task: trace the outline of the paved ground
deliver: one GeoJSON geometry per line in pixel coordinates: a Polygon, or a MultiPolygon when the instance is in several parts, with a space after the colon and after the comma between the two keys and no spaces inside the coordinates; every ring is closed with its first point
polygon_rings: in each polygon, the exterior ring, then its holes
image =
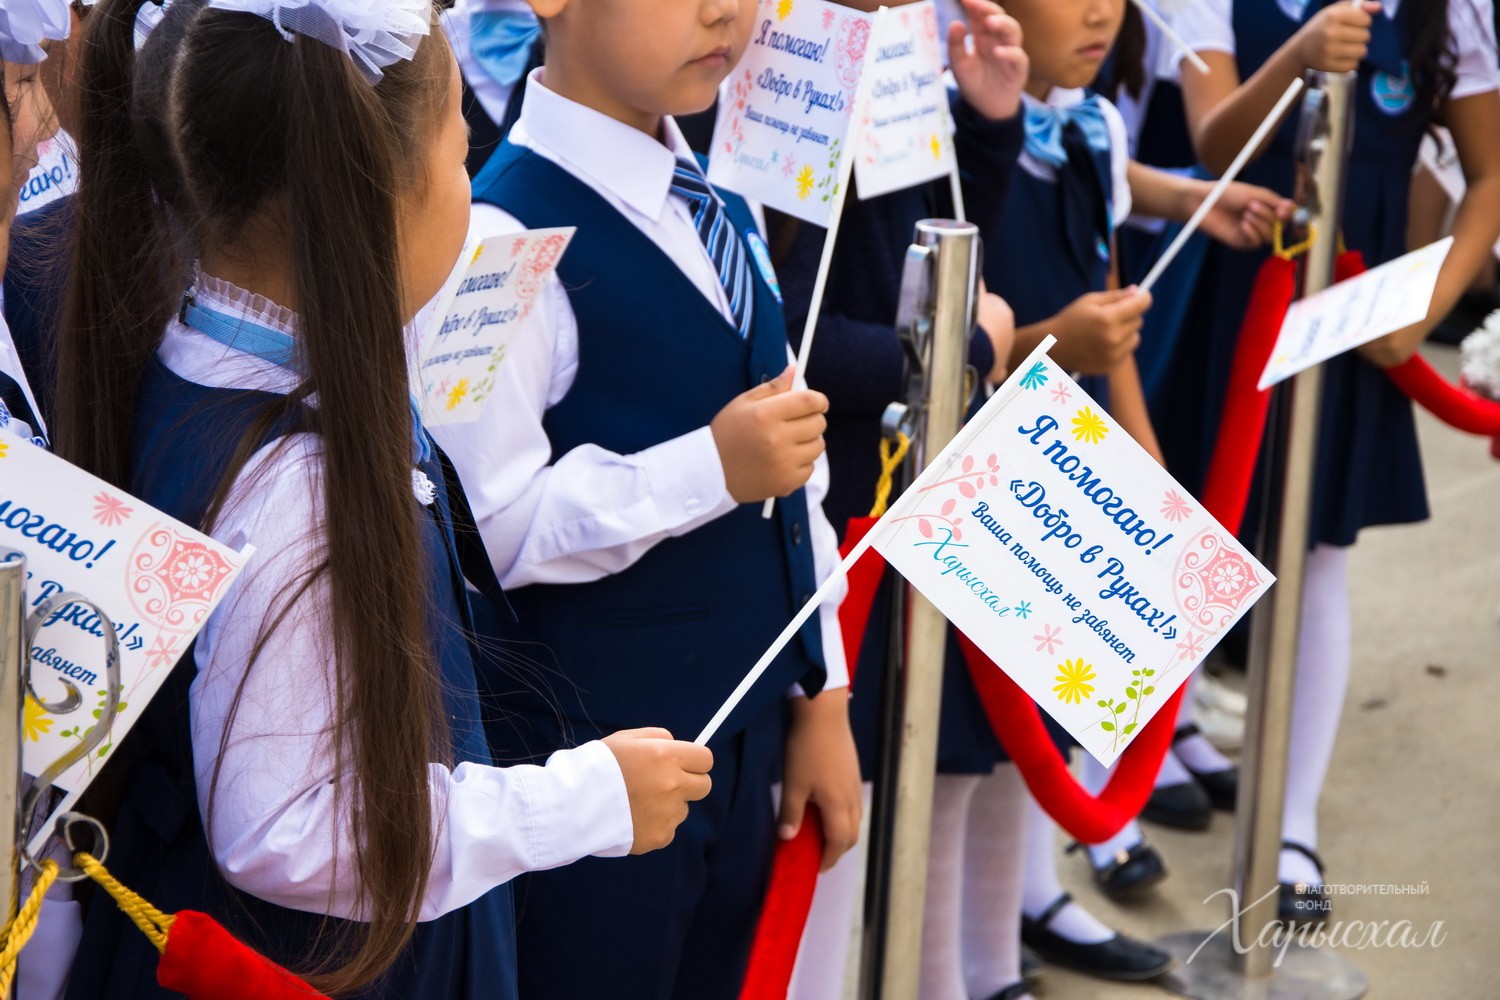
{"type": "MultiPolygon", "coordinates": [[[[1330,866],[1330,880],[1345,883],[1429,883],[1428,895],[1346,896],[1337,901],[1337,915],[1348,920],[1411,920],[1420,931],[1441,920],[1447,937],[1437,949],[1371,949],[1347,954],[1368,974],[1372,998],[1486,1000],[1500,997],[1500,734],[1500,464],[1488,457],[1486,443],[1451,431],[1422,414],[1419,418],[1434,518],[1421,526],[1367,532],[1352,556],[1355,661],[1353,683],[1324,800],[1322,853],[1330,866]]],[[[1130,932],[1146,937],[1218,924],[1227,916],[1222,898],[1207,907],[1201,901],[1230,881],[1232,822],[1223,816],[1203,835],[1150,830],[1173,872],[1152,900],[1126,909],[1112,906],[1089,887],[1086,864],[1074,855],[1059,862],[1077,896],[1130,932]]],[[[1037,993],[1039,1000],[1136,1000],[1169,995],[1155,985],[1106,985],[1051,969],[1037,993]]],[[[1429,356],[1451,376],[1458,365],[1453,349],[1431,348],[1429,356]]]]}

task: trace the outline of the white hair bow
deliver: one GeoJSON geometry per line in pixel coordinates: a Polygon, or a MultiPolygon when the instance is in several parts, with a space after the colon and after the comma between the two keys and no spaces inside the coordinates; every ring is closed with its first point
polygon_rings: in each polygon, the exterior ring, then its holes
{"type": "Polygon", "coordinates": [[[422,38],[430,33],[432,9],[431,0],[209,0],[207,7],[257,15],[271,21],[289,42],[295,34],[313,38],[349,55],[363,75],[373,84],[381,80],[384,68],[413,56],[422,38]]]}
{"type": "Polygon", "coordinates": [[[40,44],[45,40],[59,40],[67,37],[70,25],[70,17],[67,0],[3,0],[0,4],[0,59],[12,62],[32,64],[41,62],[46,56],[40,44]]]}

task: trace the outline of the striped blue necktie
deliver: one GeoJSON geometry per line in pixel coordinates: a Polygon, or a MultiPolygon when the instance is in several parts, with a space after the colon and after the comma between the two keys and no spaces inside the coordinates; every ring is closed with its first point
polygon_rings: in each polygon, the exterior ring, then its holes
{"type": "Polygon", "coordinates": [[[724,207],[706,180],[692,161],[679,157],[669,191],[684,199],[692,211],[698,234],[709,255],[730,303],[730,311],[741,338],[747,338],[751,327],[753,307],[753,281],[744,247],[724,207]]]}

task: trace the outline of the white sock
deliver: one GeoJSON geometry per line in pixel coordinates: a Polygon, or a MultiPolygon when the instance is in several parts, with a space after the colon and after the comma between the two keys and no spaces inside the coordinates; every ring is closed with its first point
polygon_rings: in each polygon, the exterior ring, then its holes
{"type": "Polygon", "coordinates": [[[1170,748],[1163,756],[1161,767],[1154,783],[1154,788],[1160,788],[1183,784],[1195,780],[1170,748]]]}
{"type": "MultiPolygon", "coordinates": [[[[1203,735],[1199,733],[1175,742],[1170,751],[1185,768],[1204,773],[1224,771],[1234,766],[1232,761],[1219,752],[1203,735]]],[[[1199,683],[1202,675],[1201,664],[1190,677],[1187,683],[1189,687],[1183,699],[1176,722],[1177,729],[1193,723],[1194,703],[1194,690],[1199,683]]]]}
{"type": "Polygon", "coordinates": [[[971,803],[964,852],[964,883],[962,917],[962,965],[968,997],[983,1000],[1020,980],[1020,915],[1026,839],[1027,805],[1029,798],[1017,767],[1011,763],[1000,764],[991,775],[982,778],[971,803]]]}
{"type": "MultiPolygon", "coordinates": [[[[1064,892],[1056,872],[1057,850],[1055,840],[1056,824],[1028,794],[1026,838],[1026,860],[1022,899],[1022,908],[1027,917],[1036,918],[1064,892]]],[[[1069,902],[1047,925],[1048,930],[1077,943],[1098,943],[1112,938],[1116,933],[1100,922],[1075,902],[1069,902]]]]}
{"type": "Polygon", "coordinates": [[[960,950],[960,923],[963,899],[964,855],[967,821],[972,797],[981,780],[979,775],[938,775],[935,781],[924,915],[920,984],[920,1000],[968,1000],[963,979],[960,950]]]}
{"type": "MultiPolygon", "coordinates": [[[[1098,844],[1088,845],[1087,849],[1095,867],[1102,867],[1113,861],[1119,852],[1129,850],[1144,839],[1136,820],[1131,820],[1113,838],[1098,844]]],[[[1085,752],[1082,767],[1082,784],[1090,794],[1097,796],[1106,785],[1114,769],[1105,767],[1085,752]]]]}
{"type": "MultiPolygon", "coordinates": [[[[818,876],[813,902],[803,934],[788,993],[788,1000],[826,1000],[843,997],[854,915],[866,859],[867,836],[862,835],[858,844],[841,858],[831,870],[818,876]]],[[[864,783],[865,810],[868,815],[872,792],[872,785],[864,783]]]]}
{"type": "MultiPolygon", "coordinates": [[[[1293,697],[1282,839],[1317,849],[1317,805],[1331,759],[1349,679],[1352,641],[1347,578],[1348,548],[1318,545],[1307,554],[1296,682],[1293,697]]],[[[1279,874],[1280,881],[1321,885],[1323,881],[1312,861],[1298,852],[1283,850],[1280,857],[1279,874]]]]}

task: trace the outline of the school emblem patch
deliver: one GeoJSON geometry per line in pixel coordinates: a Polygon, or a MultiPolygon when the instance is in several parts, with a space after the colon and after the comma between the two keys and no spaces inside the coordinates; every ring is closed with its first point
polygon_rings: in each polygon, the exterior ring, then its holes
{"type": "Polygon", "coordinates": [[[1309,0],[1277,0],[1278,6],[1285,15],[1297,22],[1301,23],[1309,0]]]}
{"type": "Polygon", "coordinates": [[[1371,83],[1371,93],[1374,104],[1383,113],[1393,116],[1404,113],[1412,106],[1416,98],[1416,89],[1411,79],[1410,66],[1403,60],[1402,73],[1399,77],[1380,70],[1373,75],[1371,83]]]}
{"type": "Polygon", "coordinates": [[[758,233],[751,232],[746,235],[746,241],[749,247],[751,256],[761,276],[773,293],[779,303],[783,302],[778,280],[773,267],[768,247],[758,233]]]}

